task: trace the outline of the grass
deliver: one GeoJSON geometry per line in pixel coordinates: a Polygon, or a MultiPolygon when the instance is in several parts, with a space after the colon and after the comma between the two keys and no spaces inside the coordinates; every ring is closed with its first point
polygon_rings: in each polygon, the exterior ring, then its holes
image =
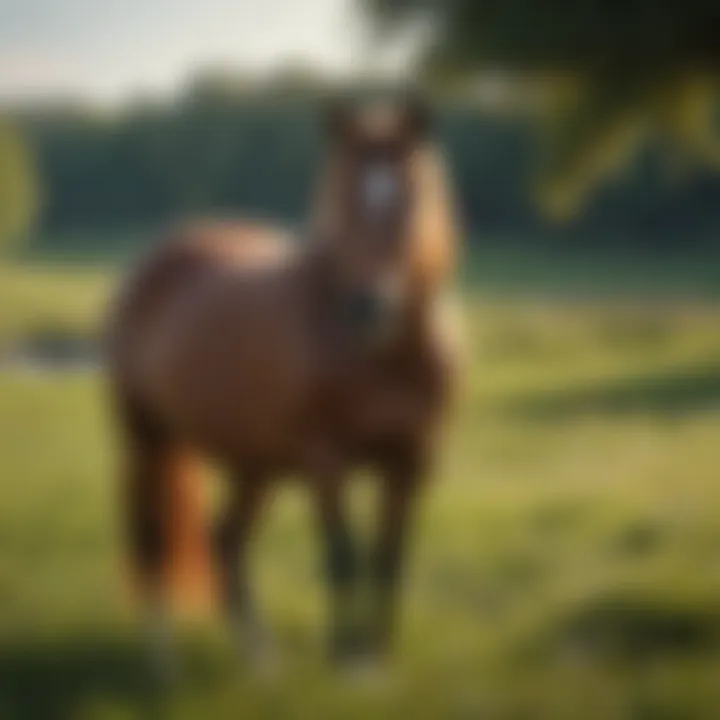
{"type": "Polygon", "coordinates": [[[62,332],[86,336],[95,332],[106,300],[110,282],[110,273],[78,265],[69,270],[50,265],[25,264],[21,265],[8,265],[0,262],[0,347],[5,343],[36,334],[62,332]]]}
{"type": "MultiPolygon", "coordinates": [[[[285,662],[283,674],[271,684],[258,684],[235,666],[222,628],[213,624],[181,627],[185,678],[176,688],[159,693],[149,678],[140,629],[122,600],[113,481],[114,451],[100,377],[0,374],[0,718],[274,717],[303,718],[365,717],[583,719],[715,718],[720,705],[720,494],[717,483],[720,460],[720,306],[698,300],[569,301],[468,296],[466,366],[462,396],[449,431],[445,451],[418,522],[397,654],[381,687],[364,688],[334,674],[323,658],[324,597],[308,502],[300,488],[290,486],[279,495],[255,550],[254,567],[263,606],[277,634],[285,662]]],[[[6,339],[49,321],[92,332],[109,280],[102,271],[4,269],[0,288],[0,327],[6,339]]],[[[369,489],[361,483],[355,501],[363,529],[369,489]]]]}
{"type": "Polygon", "coordinates": [[[595,241],[585,245],[574,242],[554,247],[545,239],[538,239],[537,243],[506,240],[489,240],[481,235],[464,261],[464,274],[473,284],[496,293],[511,294],[537,293],[588,297],[665,295],[669,294],[717,299],[720,295],[720,256],[716,249],[646,250],[614,244],[602,246],[595,241]]]}

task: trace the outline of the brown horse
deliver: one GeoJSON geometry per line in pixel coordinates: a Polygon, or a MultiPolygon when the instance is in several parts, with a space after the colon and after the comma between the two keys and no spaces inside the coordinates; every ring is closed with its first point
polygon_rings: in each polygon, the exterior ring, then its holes
{"type": "Polygon", "coordinates": [[[127,464],[124,477],[132,555],[143,590],[161,618],[171,585],[204,582],[213,556],[221,600],[247,651],[264,647],[253,610],[245,569],[245,551],[274,477],[289,473],[305,479],[316,503],[332,596],[331,648],[338,659],[384,651],[389,642],[409,516],[433,449],[452,374],[451,352],[435,309],[451,268],[456,237],[449,191],[441,160],[429,137],[427,114],[417,102],[382,108],[334,107],[328,125],[328,151],[306,244],[286,242],[279,232],[261,225],[209,223],[181,228],[156,250],[125,283],[110,320],[111,380],[123,434],[127,464]],[[378,539],[370,564],[372,601],[361,617],[357,612],[359,559],[347,526],[343,498],[348,471],[363,463],[379,471],[383,489],[378,539]],[[193,483],[198,453],[224,462],[231,479],[229,501],[215,533],[206,535],[193,483]]]}

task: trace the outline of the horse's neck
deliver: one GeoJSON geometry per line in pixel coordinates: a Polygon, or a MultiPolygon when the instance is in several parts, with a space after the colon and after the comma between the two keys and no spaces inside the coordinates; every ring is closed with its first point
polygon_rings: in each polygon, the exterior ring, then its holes
{"type": "Polygon", "coordinates": [[[405,332],[401,334],[400,341],[405,349],[409,349],[412,352],[423,352],[432,345],[436,334],[436,328],[440,315],[438,311],[443,301],[443,293],[439,290],[426,288],[425,292],[415,300],[411,307],[410,313],[404,328],[405,332]]]}
{"type": "Polygon", "coordinates": [[[431,351],[437,337],[440,314],[438,310],[443,303],[444,291],[439,284],[425,283],[414,296],[405,317],[393,339],[379,349],[363,345],[343,323],[338,313],[339,299],[331,245],[319,237],[309,242],[299,256],[299,271],[306,289],[305,294],[313,320],[312,324],[318,334],[318,342],[324,343],[340,356],[352,357],[364,364],[393,358],[410,360],[431,351]]]}
{"type": "Polygon", "coordinates": [[[318,238],[311,238],[299,255],[297,267],[298,276],[304,289],[303,294],[307,307],[313,330],[318,335],[318,342],[329,344],[337,341],[336,336],[340,335],[337,325],[336,311],[338,306],[338,295],[332,261],[326,242],[318,238]]]}
{"type": "Polygon", "coordinates": [[[307,288],[309,294],[314,302],[324,304],[332,300],[334,281],[332,266],[332,260],[330,256],[329,245],[325,239],[314,236],[308,240],[306,245],[299,255],[298,264],[299,273],[307,288]]]}

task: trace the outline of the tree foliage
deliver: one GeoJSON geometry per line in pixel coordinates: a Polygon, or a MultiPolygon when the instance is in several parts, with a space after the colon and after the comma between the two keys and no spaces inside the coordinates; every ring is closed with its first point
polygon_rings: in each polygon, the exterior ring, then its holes
{"type": "Polygon", "coordinates": [[[29,147],[18,130],[8,122],[0,122],[0,250],[26,237],[36,217],[38,206],[38,186],[33,159],[29,147]]]}
{"type": "Polygon", "coordinates": [[[599,0],[545,0],[541,3],[533,0],[364,0],[364,4],[377,28],[387,32],[421,18],[431,21],[432,33],[425,57],[429,62],[462,71],[490,64],[514,68],[608,71],[613,68],[633,75],[658,76],[689,67],[720,70],[720,47],[717,41],[717,29],[720,24],[720,7],[711,0],[625,0],[621,2],[603,2],[599,0]]]}
{"type": "Polygon", "coordinates": [[[426,77],[440,83],[471,77],[489,68],[501,68],[531,76],[541,85],[549,117],[545,162],[541,167],[539,193],[547,209],[564,216],[579,206],[597,180],[630,156],[649,137],[663,137],[675,160],[720,166],[720,147],[717,136],[717,103],[720,75],[720,5],[712,0],[626,0],[622,3],[591,0],[437,0],[361,0],[374,27],[387,36],[422,19],[430,28],[420,62],[426,77]]]}
{"type": "MultiPolygon", "coordinates": [[[[227,77],[223,83],[203,81],[172,104],[142,105],[105,115],[87,108],[46,108],[41,112],[27,113],[20,119],[36,150],[38,167],[43,181],[43,210],[40,221],[42,233],[60,243],[65,235],[90,231],[98,238],[113,236],[106,230],[150,226],[194,215],[243,215],[284,220],[294,225],[303,223],[322,148],[324,93],[305,89],[291,93],[233,84],[227,77]]],[[[720,216],[720,177],[710,172],[700,173],[679,186],[664,169],[658,152],[648,148],[621,185],[594,194],[592,201],[560,234],[538,212],[527,190],[532,174],[533,123],[526,118],[509,119],[480,113],[466,100],[445,100],[437,106],[438,133],[451,165],[463,218],[480,243],[496,238],[532,243],[582,240],[587,243],[625,242],[643,248],[716,241],[714,230],[720,216]]],[[[618,146],[629,140],[619,136],[618,146]]],[[[604,162],[613,154],[605,151],[604,162]]]]}

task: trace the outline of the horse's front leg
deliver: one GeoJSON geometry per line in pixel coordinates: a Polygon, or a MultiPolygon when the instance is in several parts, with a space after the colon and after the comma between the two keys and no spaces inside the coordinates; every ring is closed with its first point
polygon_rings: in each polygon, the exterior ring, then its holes
{"type": "Polygon", "coordinates": [[[327,460],[317,465],[313,471],[313,487],[325,556],[325,572],[330,592],[330,613],[329,635],[331,659],[340,662],[351,659],[357,650],[358,638],[357,605],[358,556],[352,537],[344,503],[345,468],[339,463],[327,460]]]}
{"type": "Polygon", "coordinates": [[[268,479],[264,474],[233,474],[228,502],[216,529],[216,548],[218,564],[220,598],[229,621],[241,656],[253,665],[266,664],[272,657],[269,637],[258,616],[253,595],[250,588],[247,567],[248,548],[253,532],[256,528],[261,511],[268,494],[268,479]]]}
{"type": "Polygon", "coordinates": [[[370,649],[374,654],[385,655],[390,648],[394,633],[410,523],[424,474],[424,455],[411,448],[392,454],[383,461],[381,468],[381,502],[377,540],[371,558],[370,649]]]}

